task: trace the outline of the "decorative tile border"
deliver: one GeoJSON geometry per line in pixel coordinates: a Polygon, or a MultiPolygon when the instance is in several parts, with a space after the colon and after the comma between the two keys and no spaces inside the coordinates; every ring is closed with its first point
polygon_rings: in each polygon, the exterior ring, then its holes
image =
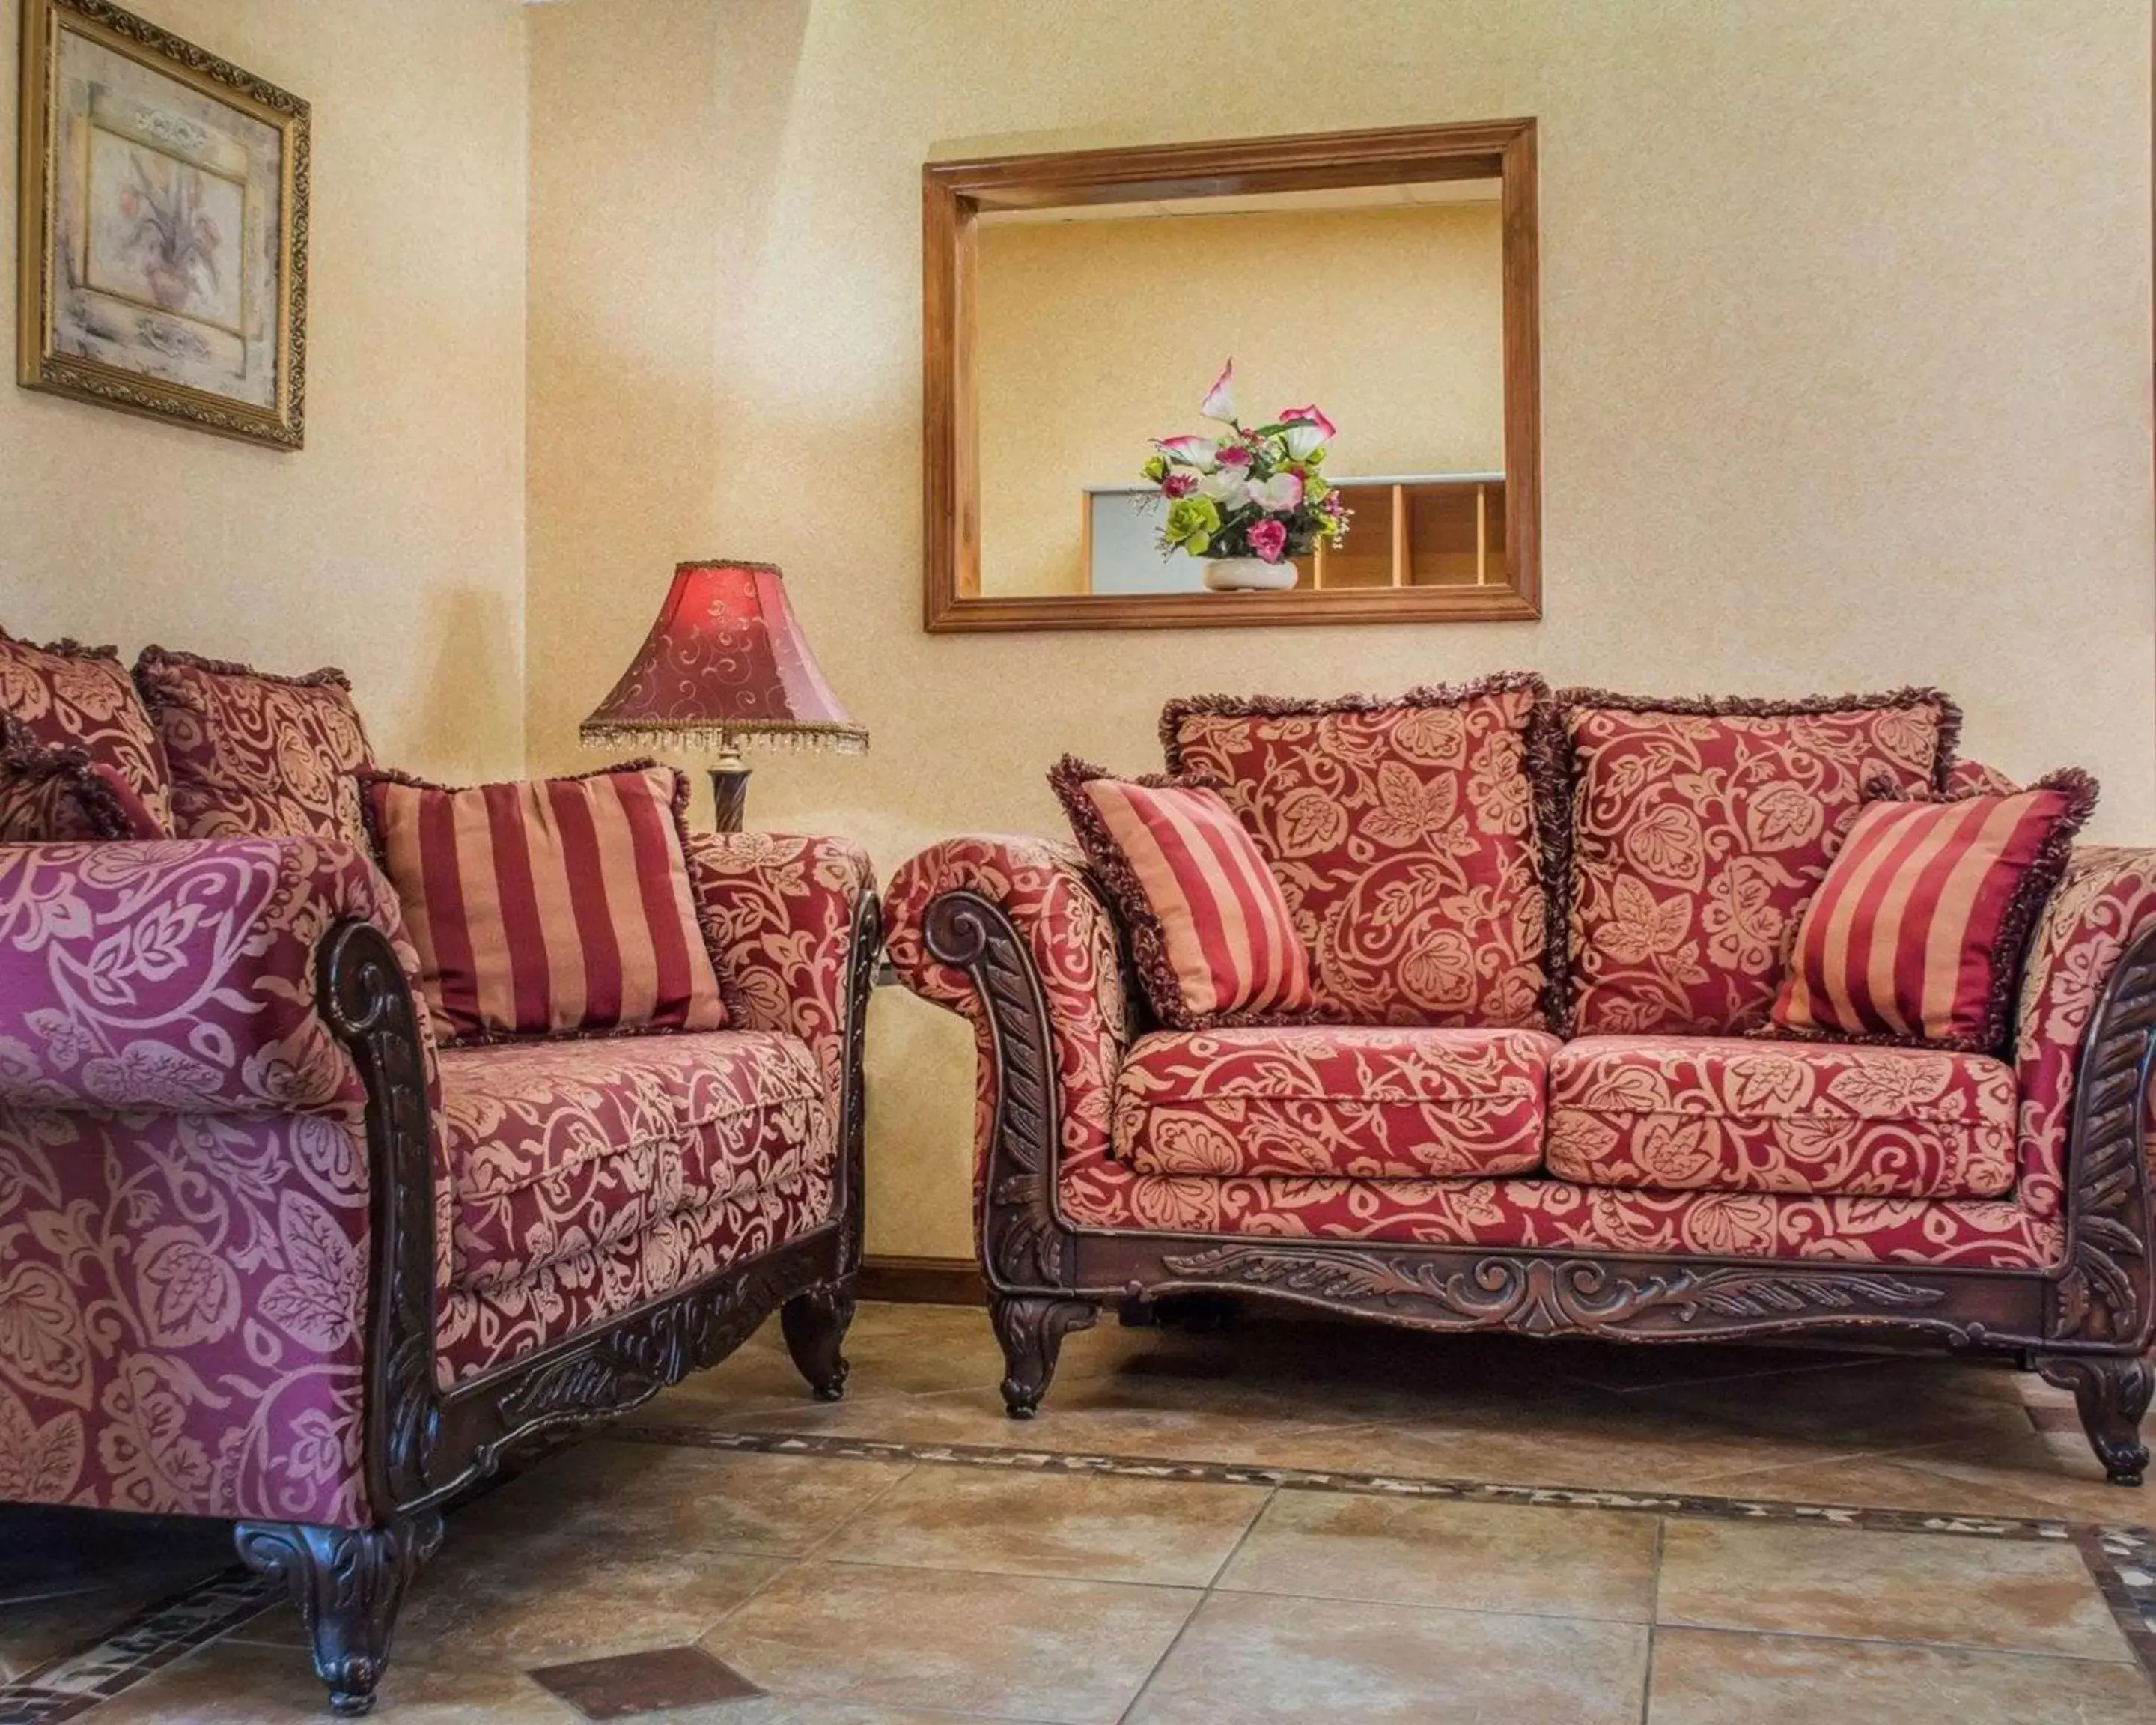
{"type": "Polygon", "coordinates": [[[244,1622],[276,1597],[270,1582],[236,1567],[169,1600],[141,1612],[90,1647],[59,1656],[11,1682],[0,1683],[0,1725],[57,1725],[126,1690],[156,1670],[244,1622]]]}
{"type": "Polygon", "coordinates": [[[1729,1520],[1815,1522],[1863,1530],[1956,1534],[1989,1538],[2069,1541],[2075,1524],[2059,1520],[1950,1514],[1676,1493],[1647,1493],[1491,1482],[1469,1479],[1194,1461],[947,1443],[920,1443],[773,1431],[739,1431],[624,1422],[608,1430],[611,1439],[654,1445],[851,1460],[891,1461],[1209,1483],[1259,1485],[1286,1489],[1440,1498],[1464,1502],[1606,1509],[1729,1520]]]}

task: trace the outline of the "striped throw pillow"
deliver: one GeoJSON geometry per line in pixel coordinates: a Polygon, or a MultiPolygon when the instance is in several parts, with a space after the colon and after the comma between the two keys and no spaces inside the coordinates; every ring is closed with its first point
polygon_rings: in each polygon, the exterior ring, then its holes
{"type": "Polygon", "coordinates": [[[715,943],[700,920],[687,871],[681,817],[687,785],[680,772],[636,762],[587,776],[449,789],[389,773],[362,774],[367,815],[378,855],[396,891],[420,959],[427,1004],[448,1037],[459,1040],[593,1032],[718,1029],[728,1022],[715,943]]]}
{"type": "Polygon", "coordinates": [[[1155,1015],[1172,1029],[1193,1029],[1241,1023],[1282,1022],[1315,1009],[1309,963],[1281,891],[1255,842],[1216,788],[1199,780],[1173,778],[1120,778],[1068,756],[1049,775],[1083,849],[1107,885],[1131,937],[1135,966],[1155,1015]]]}
{"type": "Polygon", "coordinates": [[[1898,1041],[1991,1053],[2003,1052],[2011,1038],[2013,996],[2024,947],[2039,910],[2064,870],[2072,838],[2093,809],[2097,786],[2087,773],[2066,769],[2011,794],[1979,793],[1933,800],[1879,795],[1862,806],[1803,917],[1772,1018],[1784,1029],[1835,1037],[1898,1041]]]}

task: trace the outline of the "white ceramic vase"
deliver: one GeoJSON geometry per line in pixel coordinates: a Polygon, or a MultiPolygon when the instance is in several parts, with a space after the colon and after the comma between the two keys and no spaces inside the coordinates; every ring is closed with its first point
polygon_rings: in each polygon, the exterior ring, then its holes
{"type": "Polygon", "coordinates": [[[1206,563],[1203,580],[1207,589],[1217,592],[1258,591],[1281,591],[1294,588],[1298,573],[1292,562],[1269,562],[1257,557],[1210,560],[1206,563]]]}

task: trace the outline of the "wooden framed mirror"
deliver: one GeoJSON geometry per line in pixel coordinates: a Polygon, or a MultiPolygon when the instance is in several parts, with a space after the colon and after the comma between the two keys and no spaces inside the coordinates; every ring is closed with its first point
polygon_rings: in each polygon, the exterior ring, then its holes
{"type": "Polygon", "coordinates": [[[1519,120],[930,162],[924,169],[924,626],[932,632],[1527,619],[1540,616],[1537,279],[1535,121],[1519,120]],[[1320,399],[1342,428],[1324,473],[1354,510],[1346,539],[1296,561],[1296,586],[1283,592],[1207,592],[1186,560],[1160,556],[1144,514],[1160,503],[1138,475],[1155,439],[1201,429],[1197,405],[1220,361],[1230,357],[1255,406],[1320,399]]]}

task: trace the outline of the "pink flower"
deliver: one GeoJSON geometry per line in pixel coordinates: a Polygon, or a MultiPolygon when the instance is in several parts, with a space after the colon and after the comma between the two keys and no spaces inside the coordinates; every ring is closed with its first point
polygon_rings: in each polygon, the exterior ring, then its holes
{"type": "Polygon", "coordinates": [[[1223,468],[1248,468],[1252,459],[1252,452],[1245,445],[1231,444],[1221,447],[1218,452],[1218,461],[1223,468]]]}
{"type": "Polygon", "coordinates": [[[1286,547],[1288,534],[1286,526],[1278,520],[1268,517],[1257,522],[1249,529],[1249,538],[1251,548],[1261,559],[1268,562],[1279,562],[1286,547]]]}
{"type": "Polygon", "coordinates": [[[1159,490],[1163,497],[1173,500],[1187,495],[1196,489],[1198,482],[1197,475],[1188,471],[1170,473],[1160,483],[1159,490]]]}
{"type": "Polygon", "coordinates": [[[1214,381],[1201,404],[1200,412],[1204,417],[1220,421],[1232,423],[1236,417],[1233,393],[1234,363],[1231,357],[1214,381]]]}
{"type": "Polygon", "coordinates": [[[1182,436],[1157,443],[1156,447],[1173,461],[1194,467],[1206,468],[1212,465],[1218,455],[1218,447],[1214,440],[1193,434],[1182,436]]]}
{"type": "Polygon", "coordinates": [[[1288,428],[1285,434],[1291,458],[1296,459],[1306,459],[1312,452],[1327,444],[1337,433],[1337,426],[1314,404],[1284,408],[1280,416],[1281,424],[1288,428]]]}

